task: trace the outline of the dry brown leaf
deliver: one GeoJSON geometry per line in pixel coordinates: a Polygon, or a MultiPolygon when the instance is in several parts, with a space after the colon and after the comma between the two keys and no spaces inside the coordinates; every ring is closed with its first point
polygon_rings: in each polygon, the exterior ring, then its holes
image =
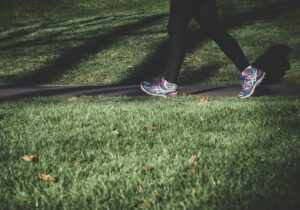
{"type": "Polygon", "coordinates": [[[71,121],[69,117],[65,117],[64,119],[63,117],[63,121],[66,123],[70,122],[71,121]]]}
{"type": "Polygon", "coordinates": [[[40,175],[39,176],[39,180],[46,182],[54,182],[55,181],[55,177],[52,176],[48,174],[44,173],[40,175]]]}
{"type": "Polygon", "coordinates": [[[152,124],[148,124],[150,125],[147,125],[144,127],[151,131],[157,131],[158,129],[158,127],[152,124]]]}
{"type": "Polygon", "coordinates": [[[142,186],[138,186],[138,192],[140,193],[144,192],[144,188],[142,186]]]}
{"type": "Polygon", "coordinates": [[[218,73],[221,74],[223,74],[225,72],[224,68],[220,68],[219,70],[218,68],[218,73]]]}
{"type": "Polygon", "coordinates": [[[155,202],[161,201],[162,199],[163,198],[156,193],[152,193],[152,200],[155,202]]]}
{"type": "Polygon", "coordinates": [[[146,200],[142,199],[144,200],[138,200],[134,202],[133,207],[138,208],[145,206],[148,204],[146,200]]]}
{"type": "Polygon", "coordinates": [[[197,159],[197,156],[193,155],[186,161],[190,164],[194,164],[197,159]]]}
{"type": "Polygon", "coordinates": [[[78,159],[80,160],[76,160],[75,163],[75,165],[79,166],[80,164],[81,166],[82,160],[78,159]]]}
{"type": "Polygon", "coordinates": [[[68,98],[68,101],[71,102],[75,101],[79,98],[75,96],[72,96],[68,98]]]}
{"type": "Polygon", "coordinates": [[[186,112],[187,110],[186,106],[185,108],[179,108],[179,111],[182,112],[186,112]]]}
{"type": "Polygon", "coordinates": [[[154,171],[154,167],[149,165],[143,165],[141,169],[142,172],[151,172],[153,169],[154,171]]]}
{"type": "Polygon", "coordinates": [[[197,164],[193,163],[191,168],[188,170],[186,171],[191,174],[195,174],[196,170],[196,165],[197,164]]]}
{"type": "Polygon", "coordinates": [[[38,157],[34,155],[23,155],[25,156],[21,157],[21,159],[27,162],[33,162],[31,163],[38,162],[39,161],[38,157]]]}
{"type": "Polygon", "coordinates": [[[208,102],[208,97],[205,97],[203,98],[198,101],[198,105],[201,105],[209,103],[208,102]]]}
{"type": "Polygon", "coordinates": [[[191,191],[192,196],[195,196],[196,192],[195,188],[192,188],[192,193],[191,191]]]}
{"type": "Polygon", "coordinates": [[[96,81],[96,78],[95,77],[91,77],[86,80],[90,81],[96,81]]]}
{"type": "Polygon", "coordinates": [[[116,136],[120,135],[119,131],[115,129],[115,131],[114,129],[111,133],[112,135],[116,135],[116,136]]]}
{"type": "Polygon", "coordinates": [[[197,156],[193,155],[186,161],[190,164],[191,164],[191,168],[186,172],[194,174],[196,171],[196,164],[197,156]]]}
{"type": "Polygon", "coordinates": [[[163,151],[165,154],[170,154],[172,151],[172,149],[168,148],[164,148],[163,151]]]}
{"type": "Polygon", "coordinates": [[[231,107],[230,110],[230,112],[237,112],[239,110],[237,108],[233,107],[231,107]]]}

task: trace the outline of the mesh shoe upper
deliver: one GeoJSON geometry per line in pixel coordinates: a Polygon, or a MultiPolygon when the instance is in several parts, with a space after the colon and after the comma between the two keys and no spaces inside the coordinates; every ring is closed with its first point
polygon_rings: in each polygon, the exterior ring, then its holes
{"type": "Polygon", "coordinates": [[[259,69],[249,66],[251,67],[249,67],[243,71],[240,78],[242,82],[242,90],[239,94],[240,97],[242,98],[246,98],[252,95],[253,95],[255,88],[260,84],[263,79],[265,75],[265,71],[264,73],[261,69],[259,69]]]}
{"type": "Polygon", "coordinates": [[[153,83],[147,82],[148,81],[143,81],[141,84],[141,89],[145,92],[150,95],[161,96],[165,97],[178,95],[177,94],[177,85],[173,83],[170,83],[163,78],[161,78],[161,79],[153,83]]]}

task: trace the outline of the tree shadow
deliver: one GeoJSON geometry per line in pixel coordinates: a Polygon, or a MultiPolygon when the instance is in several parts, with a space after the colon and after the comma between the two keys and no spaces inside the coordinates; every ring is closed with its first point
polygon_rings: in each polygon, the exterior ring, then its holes
{"type": "Polygon", "coordinates": [[[17,85],[34,84],[40,84],[52,81],[56,79],[66,71],[72,67],[80,63],[84,59],[99,52],[104,49],[108,47],[117,39],[125,35],[129,31],[136,30],[147,25],[160,20],[166,16],[166,14],[160,14],[156,15],[153,15],[149,17],[146,17],[139,21],[121,26],[117,28],[111,32],[105,34],[91,39],[84,44],[78,47],[67,50],[58,58],[53,61],[48,65],[40,68],[30,74],[25,75],[20,78],[13,81],[13,84],[17,85]]]}
{"type": "Polygon", "coordinates": [[[288,56],[291,52],[291,48],[284,44],[277,44],[268,48],[265,52],[265,53],[258,57],[254,63],[255,66],[264,70],[267,74],[266,78],[264,79],[263,84],[268,84],[268,85],[277,83],[281,81],[281,80],[290,68],[290,66],[288,56]]]}
{"type": "Polygon", "coordinates": [[[144,95],[138,86],[134,85],[135,86],[120,86],[116,87],[109,85],[106,86],[26,86],[15,89],[14,86],[11,90],[8,85],[8,87],[0,87],[0,101],[8,101],[13,100],[30,97],[54,96],[78,97],[81,96],[100,96],[98,95],[107,96],[137,96],[144,95]],[[1,94],[1,92],[4,93],[5,94],[1,94]],[[3,92],[3,88],[5,89],[3,92]]]}
{"type": "MultiPolygon", "coordinates": [[[[15,38],[19,38],[23,36],[29,35],[36,32],[37,31],[41,29],[39,28],[43,28],[48,26],[50,24],[41,24],[39,25],[38,25],[34,27],[23,28],[19,30],[17,30],[13,32],[8,33],[6,36],[0,37],[0,42],[4,42],[15,38]]],[[[0,49],[1,51],[1,47],[0,49]]]]}
{"type": "MultiPolygon", "coordinates": [[[[7,45],[0,46],[0,51],[5,50],[9,50],[11,49],[31,47],[45,45],[54,43],[56,44],[60,42],[64,43],[71,41],[82,41],[85,39],[72,38],[61,40],[56,40],[57,37],[65,32],[69,32],[70,30],[79,29],[83,27],[90,27],[111,21],[113,19],[120,18],[121,20],[128,19],[128,20],[133,19],[133,17],[121,16],[115,16],[111,18],[99,16],[101,17],[97,17],[87,18],[83,20],[79,20],[67,22],[67,23],[60,21],[44,23],[33,27],[26,27],[16,31],[9,33],[1,38],[0,37],[0,42],[4,42],[16,38],[21,38],[27,36],[40,30],[48,29],[47,30],[52,29],[56,32],[47,33],[47,36],[42,36],[38,38],[28,40],[20,41],[7,45]],[[59,27],[59,30],[54,30],[59,27]]],[[[92,30],[87,30],[83,32],[76,32],[76,36],[83,34],[92,34],[99,33],[99,29],[94,29],[92,30]]],[[[91,37],[85,38],[90,39],[91,37]]]]}
{"type": "Polygon", "coordinates": [[[300,158],[287,162],[286,165],[293,166],[295,167],[286,169],[284,167],[280,170],[278,170],[277,174],[284,174],[284,177],[278,180],[277,187],[279,189],[281,188],[280,192],[271,192],[271,194],[265,196],[250,203],[251,209],[277,210],[298,210],[300,205],[300,199],[299,201],[300,191],[300,183],[299,179],[300,175],[300,158]],[[287,176],[287,171],[288,169],[290,172],[287,176]]]}
{"type": "Polygon", "coordinates": [[[42,36],[42,37],[31,40],[23,41],[19,42],[6,46],[4,46],[0,47],[0,51],[8,50],[13,49],[24,47],[24,48],[31,47],[38,45],[39,46],[43,44],[45,44],[43,45],[49,44],[55,40],[55,38],[59,37],[63,32],[64,31],[59,31],[54,33],[48,34],[47,38],[42,36]]]}

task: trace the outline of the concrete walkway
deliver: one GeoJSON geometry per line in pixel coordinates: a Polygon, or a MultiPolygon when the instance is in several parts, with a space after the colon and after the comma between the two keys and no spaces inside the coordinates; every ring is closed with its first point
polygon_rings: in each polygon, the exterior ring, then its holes
{"type": "MultiPolygon", "coordinates": [[[[140,90],[139,86],[121,86],[117,87],[101,86],[65,86],[42,85],[38,86],[12,86],[0,87],[0,101],[4,101],[12,99],[24,98],[24,97],[47,96],[81,96],[85,95],[88,96],[92,95],[113,96],[137,96],[146,95],[140,90]]],[[[194,86],[180,86],[179,88],[180,94],[199,94],[205,96],[236,96],[240,90],[240,86],[214,87],[194,86]]],[[[270,86],[264,86],[260,88],[258,95],[261,96],[300,96],[300,86],[293,86],[274,85],[270,86]]]]}

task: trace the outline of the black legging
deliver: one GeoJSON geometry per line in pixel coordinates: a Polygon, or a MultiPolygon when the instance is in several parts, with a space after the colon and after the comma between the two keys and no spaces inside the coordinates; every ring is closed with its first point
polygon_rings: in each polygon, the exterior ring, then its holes
{"type": "Polygon", "coordinates": [[[169,40],[169,46],[167,58],[166,74],[165,77],[167,81],[174,83],[176,82],[184,57],[184,35],[186,27],[193,17],[198,22],[207,33],[211,39],[215,41],[221,49],[231,60],[240,71],[243,71],[246,67],[250,65],[244,54],[235,39],[226,32],[221,25],[219,16],[215,0],[171,0],[171,6],[168,26],[169,40]]]}

